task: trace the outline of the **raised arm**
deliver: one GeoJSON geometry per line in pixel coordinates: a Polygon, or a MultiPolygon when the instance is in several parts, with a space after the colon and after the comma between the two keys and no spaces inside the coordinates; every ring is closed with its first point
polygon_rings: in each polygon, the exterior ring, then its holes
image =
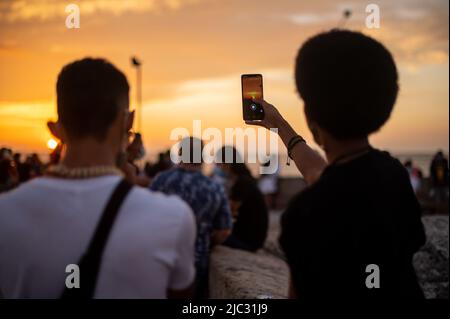
{"type": "MultiPolygon", "coordinates": [[[[320,176],[322,172],[327,165],[326,161],[319,153],[303,142],[295,144],[291,151],[291,155],[294,162],[298,169],[302,174],[308,184],[314,183],[320,176]]],[[[285,145],[287,147],[292,138],[297,135],[297,134],[287,121],[282,116],[274,106],[263,100],[253,100],[262,105],[265,115],[264,120],[260,122],[247,121],[246,123],[252,125],[257,125],[262,126],[268,129],[277,127],[279,136],[285,145]]]]}

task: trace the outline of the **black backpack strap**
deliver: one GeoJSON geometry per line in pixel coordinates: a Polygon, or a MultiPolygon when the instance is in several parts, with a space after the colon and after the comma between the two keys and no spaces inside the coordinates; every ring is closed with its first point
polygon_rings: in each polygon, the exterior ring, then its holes
{"type": "Polygon", "coordinates": [[[123,179],[116,187],[109,200],[102,214],[99,222],[87,250],[80,260],[78,264],[80,271],[80,287],[70,289],[66,287],[62,295],[62,299],[69,298],[81,298],[88,299],[93,298],[103,253],[105,247],[110,233],[121,206],[125,198],[131,189],[133,185],[123,179]]]}

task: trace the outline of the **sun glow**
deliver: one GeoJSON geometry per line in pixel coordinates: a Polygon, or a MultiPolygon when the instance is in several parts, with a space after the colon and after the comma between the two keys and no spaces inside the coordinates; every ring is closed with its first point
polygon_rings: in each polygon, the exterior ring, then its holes
{"type": "Polygon", "coordinates": [[[47,145],[48,149],[53,150],[57,147],[58,143],[58,142],[51,138],[47,141],[47,145]]]}

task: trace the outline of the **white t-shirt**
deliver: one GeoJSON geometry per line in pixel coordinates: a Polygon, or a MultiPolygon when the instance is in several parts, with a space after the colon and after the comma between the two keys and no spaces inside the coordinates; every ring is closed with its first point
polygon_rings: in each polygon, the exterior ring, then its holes
{"type": "MultiPolygon", "coordinates": [[[[47,177],[35,179],[10,192],[0,195],[0,290],[5,298],[59,298],[64,290],[66,277],[70,274],[65,272],[67,264],[77,264],[87,248],[107,201],[120,180],[120,176],[104,176],[82,180],[67,180],[47,177]]],[[[105,247],[96,287],[95,298],[166,298],[167,289],[179,290],[187,288],[193,281],[195,274],[194,261],[195,223],[193,214],[189,206],[177,197],[165,195],[135,186],[125,199],[122,205],[105,247]]],[[[83,275],[80,269],[80,284],[83,284],[83,275]]]]}
{"type": "Polygon", "coordinates": [[[261,191],[264,195],[268,195],[276,193],[278,189],[278,173],[273,173],[275,174],[270,174],[262,175],[258,182],[258,186],[261,191]]]}

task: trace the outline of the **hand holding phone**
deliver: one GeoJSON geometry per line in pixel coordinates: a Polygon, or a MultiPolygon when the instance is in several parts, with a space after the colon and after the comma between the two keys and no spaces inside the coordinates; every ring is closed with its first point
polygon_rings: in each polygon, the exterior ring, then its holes
{"type": "Polygon", "coordinates": [[[261,74],[243,74],[241,77],[242,92],[243,110],[243,117],[244,121],[248,122],[255,121],[262,121],[264,118],[264,110],[260,103],[253,101],[256,100],[263,100],[263,79],[261,74]]]}
{"type": "Polygon", "coordinates": [[[251,120],[245,121],[245,123],[251,125],[255,125],[264,127],[268,129],[275,128],[277,128],[283,125],[284,119],[275,106],[263,100],[254,99],[253,101],[257,103],[262,107],[264,114],[264,118],[261,120],[257,121],[251,120]]]}

